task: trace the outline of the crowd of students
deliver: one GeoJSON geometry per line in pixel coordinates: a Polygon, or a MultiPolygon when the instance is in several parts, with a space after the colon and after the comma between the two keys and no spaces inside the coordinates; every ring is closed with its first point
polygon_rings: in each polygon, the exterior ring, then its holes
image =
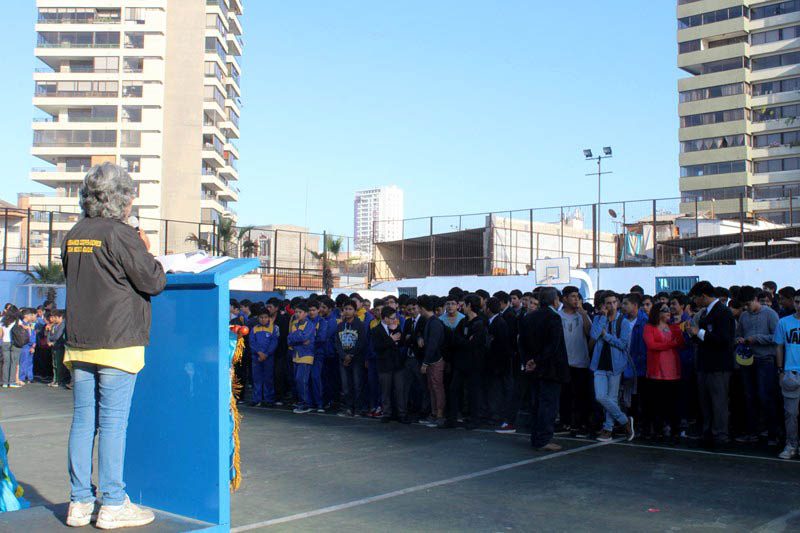
{"type": "Polygon", "coordinates": [[[69,372],[63,363],[65,348],[66,326],[64,321],[65,311],[56,309],[52,301],[36,308],[25,308],[19,309],[8,302],[0,313],[0,387],[5,388],[20,388],[36,380],[47,382],[52,387],[69,388],[70,379],[69,372]]]}
{"type": "Polygon", "coordinates": [[[626,295],[602,290],[594,294],[593,305],[586,302],[577,287],[540,287],[531,292],[467,292],[455,287],[445,296],[387,297],[370,302],[356,293],[332,298],[314,295],[307,299],[231,302],[231,323],[250,326],[246,356],[235,372],[247,387],[240,400],[262,407],[291,406],[295,413],[337,412],[339,416],[358,416],[445,429],[461,425],[471,430],[486,425],[501,433],[514,433],[518,423],[531,426],[531,446],[548,452],[562,449],[553,439],[555,432],[568,432],[574,437],[610,441],[617,435],[676,444],[686,438],[712,449],[730,444],[784,446],[778,457],[790,459],[798,455],[797,413],[800,394],[800,292],[765,281],[762,287],[716,287],[702,280],[688,293],[674,292],[648,296],[636,285],[626,295]]]}

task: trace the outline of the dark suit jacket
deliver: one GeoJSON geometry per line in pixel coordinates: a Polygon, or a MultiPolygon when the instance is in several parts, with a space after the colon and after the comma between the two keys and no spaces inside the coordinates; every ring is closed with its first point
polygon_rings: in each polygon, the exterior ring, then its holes
{"type": "Polygon", "coordinates": [[[488,327],[488,332],[491,338],[487,363],[487,370],[496,375],[503,375],[511,371],[512,357],[511,329],[501,314],[492,320],[488,327]]]}
{"type": "Polygon", "coordinates": [[[505,322],[508,328],[509,340],[513,352],[516,352],[518,329],[518,322],[519,320],[515,312],[510,305],[501,315],[505,322]]]}
{"type": "Polygon", "coordinates": [[[525,315],[521,329],[520,345],[523,353],[522,358],[525,363],[532,359],[537,364],[532,376],[539,379],[561,383],[568,383],[570,379],[570,374],[561,318],[557,312],[550,308],[544,308],[525,315]]]}
{"type": "Polygon", "coordinates": [[[698,337],[694,338],[698,344],[697,359],[697,370],[703,372],[726,371],[732,371],[734,367],[735,337],[735,320],[729,308],[717,302],[709,313],[701,317],[699,323],[699,328],[706,331],[702,342],[698,337]]]}
{"type": "Polygon", "coordinates": [[[388,373],[400,370],[404,367],[405,362],[401,348],[401,341],[395,342],[386,331],[382,323],[371,330],[371,334],[372,346],[376,355],[377,369],[379,373],[388,373]]]}
{"type": "Polygon", "coordinates": [[[417,320],[416,327],[414,327],[414,321],[410,318],[406,320],[403,333],[403,342],[409,351],[409,355],[413,354],[420,363],[421,364],[424,358],[424,350],[418,347],[417,339],[422,337],[423,335],[426,319],[420,315],[417,320]]]}

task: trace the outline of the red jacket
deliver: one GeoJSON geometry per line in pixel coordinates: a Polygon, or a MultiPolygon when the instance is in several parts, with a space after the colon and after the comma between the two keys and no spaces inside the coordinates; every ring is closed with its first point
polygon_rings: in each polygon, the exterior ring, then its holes
{"type": "Polygon", "coordinates": [[[671,334],[664,332],[656,326],[646,324],[644,330],[643,338],[647,347],[647,378],[658,380],[679,380],[681,375],[681,367],[679,349],[684,345],[684,339],[679,324],[669,325],[671,334]]]}

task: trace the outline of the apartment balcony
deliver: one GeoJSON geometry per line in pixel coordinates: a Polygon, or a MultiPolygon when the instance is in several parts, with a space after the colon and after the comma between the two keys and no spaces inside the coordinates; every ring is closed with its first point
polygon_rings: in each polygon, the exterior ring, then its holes
{"type": "Polygon", "coordinates": [[[230,141],[224,144],[224,151],[233,155],[233,157],[237,160],[241,159],[240,158],[238,147],[235,143],[234,143],[230,141]]]}
{"type": "Polygon", "coordinates": [[[677,42],[683,42],[700,39],[710,39],[719,38],[723,36],[731,36],[742,35],[747,33],[749,20],[743,17],[738,17],[722,21],[678,30],[677,37],[677,42]]]}
{"type": "Polygon", "coordinates": [[[681,117],[691,115],[749,107],[747,94],[739,94],[737,95],[725,96],[701,100],[679,103],[678,113],[681,117]]]}
{"type": "Polygon", "coordinates": [[[235,93],[237,97],[241,97],[241,92],[240,81],[238,76],[235,77],[231,76],[225,76],[225,83],[227,87],[228,87],[235,93]]]}
{"type": "MultiPolygon", "coordinates": [[[[686,214],[694,215],[696,208],[699,213],[713,213],[714,215],[740,213],[740,201],[737,197],[733,199],[728,199],[696,202],[681,202],[679,208],[680,212],[686,214]]],[[[749,198],[745,198],[742,206],[745,213],[752,213],[756,206],[756,202],[749,198]]]]}
{"type": "Polygon", "coordinates": [[[221,191],[228,187],[228,183],[214,171],[209,169],[203,169],[201,173],[201,184],[212,191],[221,191]]]}
{"type": "Polygon", "coordinates": [[[206,13],[216,13],[220,15],[223,19],[228,19],[229,9],[227,5],[225,0],[206,0],[206,13]]]}
{"type": "Polygon", "coordinates": [[[230,164],[226,164],[218,170],[219,174],[223,177],[229,180],[238,180],[239,176],[238,169],[234,167],[234,166],[230,164]]]}
{"type": "Polygon", "coordinates": [[[234,202],[238,201],[239,197],[239,191],[237,187],[229,186],[224,188],[218,193],[218,197],[223,201],[230,202],[234,202]]]}
{"type": "Polygon", "coordinates": [[[238,125],[231,120],[220,122],[219,126],[227,137],[236,139],[240,138],[240,131],[238,125]]]}
{"type": "MultiPolygon", "coordinates": [[[[82,182],[90,167],[87,166],[82,169],[80,168],[70,169],[54,167],[32,167],[30,174],[30,178],[35,181],[42,184],[49,185],[55,183],[74,182],[78,183],[82,182]]],[[[132,173],[132,177],[137,175],[132,173]]]]}
{"type": "Polygon", "coordinates": [[[714,150],[706,150],[681,153],[679,156],[679,166],[687,166],[714,163],[729,161],[735,161],[748,159],[748,148],[745,146],[740,146],[736,147],[722,148],[714,150]]]}
{"type": "Polygon", "coordinates": [[[243,52],[244,44],[240,36],[239,36],[231,32],[227,34],[226,38],[228,46],[228,54],[236,56],[241,56],[243,52]]]}
{"type": "Polygon", "coordinates": [[[699,75],[678,79],[678,91],[684,91],[742,82],[749,81],[748,76],[749,70],[742,68],[725,71],[699,75]]]}
{"type": "Polygon", "coordinates": [[[236,72],[242,73],[242,69],[237,57],[233,55],[229,54],[226,57],[226,63],[233,65],[235,68],[236,72]]]}
{"type": "Polygon", "coordinates": [[[761,55],[765,55],[790,52],[795,51],[800,47],[800,38],[795,38],[756,45],[750,46],[750,56],[756,58],[761,55]]]}
{"type": "Polygon", "coordinates": [[[208,145],[204,145],[202,151],[202,157],[203,161],[212,167],[216,169],[225,166],[225,160],[222,154],[221,154],[212,146],[208,145]]]}
{"type": "Polygon", "coordinates": [[[221,214],[225,213],[226,209],[223,205],[218,199],[204,196],[205,195],[201,195],[201,209],[210,209],[217,212],[221,214]]]}
{"type": "Polygon", "coordinates": [[[683,177],[679,178],[679,186],[681,191],[702,190],[712,188],[739,187],[751,184],[750,179],[751,174],[747,172],[732,173],[711,175],[683,177]]]}
{"type": "Polygon", "coordinates": [[[749,44],[744,42],[681,54],[678,55],[678,67],[694,74],[699,74],[701,66],[706,63],[710,63],[740,57],[745,57],[749,56],[749,44]]]}
{"type": "Polygon", "coordinates": [[[235,115],[241,116],[240,99],[238,98],[229,98],[231,97],[225,99],[225,105],[226,109],[229,108],[233,110],[237,114],[235,115]]]}
{"type": "Polygon", "coordinates": [[[238,16],[234,13],[229,13],[228,18],[229,23],[231,31],[236,34],[240,35],[244,32],[240,21],[238,16]]]}
{"type": "Polygon", "coordinates": [[[751,32],[753,32],[768,28],[771,28],[800,23],[800,12],[795,12],[754,20],[750,20],[748,25],[751,32]]]}
{"type": "Polygon", "coordinates": [[[683,141],[708,138],[748,133],[748,122],[744,120],[731,121],[713,124],[695,126],[691,127],[684,127],[679,129],[679,141],[683,141]]]}
{"type": "Polygon", "coordinates": [[[750,133],[753,135],[766,132],[773,132],[790,129],[797,129],[800,125],[795,118],[789,117],[791,118],[781,118],[757,122],[751,122],[750,127],[750,133]]]}
{"type": "Polygon", "coordinates": [[[793,146],[788,144],[779,145],[754,148],[750,148],[750,157],[753,161],[769,158],[789,157],[793,156],[796,157],[800,156],[800,146],[793,146]]]}
{"type": "Polygon", "coordinates": [[[796,64],[794,65],[789,65],[753,71],[750,74],[749,78],[751,83],[755,83],[778,78],[791,77],[800,75],[800,65],[796,64]]]}

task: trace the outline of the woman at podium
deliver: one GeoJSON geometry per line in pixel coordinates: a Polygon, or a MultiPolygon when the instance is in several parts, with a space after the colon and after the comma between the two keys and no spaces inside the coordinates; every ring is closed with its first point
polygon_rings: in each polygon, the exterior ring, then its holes
{"type": "Polygon", "coordinates": [[[149,252],[149,242],[144,232],[128,223],[135,194],[134,182],[125,170],[113,164],[107,163],[92,167],[85,177],[79,193],[83,217],[63,239],[61,254],[67,285],[65,364],[69,366],[74,376],[74,407],[68,452],[71,493],[67,524],[76,527],[88,525],[94,516],[96,501],[102,501],[95,524],[102,530],[145,525],[155,520],[152,512],[131,503],[125,491],[123,472],[127,424],[137,373],[143,368],[145,347],[149,341],[151,319],[149,298],[164,290],[166,278],[163,268],[149,252]],[[91,485],[93,445],[96,431],[99,435],[98,454],[98,488],[91,485]]]}

